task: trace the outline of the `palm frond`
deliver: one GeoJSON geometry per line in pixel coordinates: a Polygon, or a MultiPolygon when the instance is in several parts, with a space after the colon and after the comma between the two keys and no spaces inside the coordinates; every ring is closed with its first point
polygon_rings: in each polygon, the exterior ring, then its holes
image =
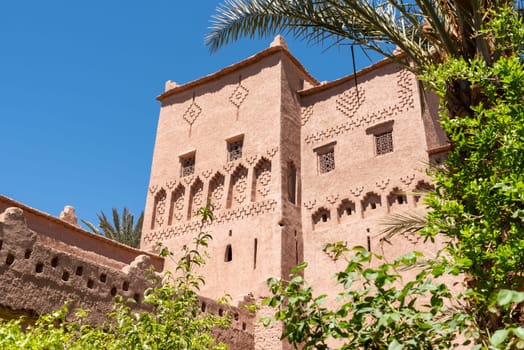
{"type": "Polygon", "coordinates": [[[144,214],[143,210],[135,226],[134,223],[134,216],[127,208],[123,208],[121,215],[117,209],[112,207],[112,217],[113,221],[111,224],[104,212],[100,212],[97,216],[99,220],[99,230],[92,224],[86,221],[82,220],[83,223],[87,225],[89,229],[95,233],[103,235],[108,238],[133,247],[138,248],[140,244],[141,233],[143,222],[144,214]]]}
{"type": "Polygon", "coordinates": [[[505,5],[516,6],[516,2],[508,0],[495,0],[489,1],[471,0],[324,0],[226,0],[216,8],[216,14],[212,17],[210,31],[205,40],[211,51],[215,51],[226,44],[237,41],[242,37],[264,37],[280,33],[290,33],[296,38],[311,44],[324,45],[330,42],[334,45],[342,44],[346,41],[380,53],[386,57],[395,58],[393,50],[397,47],[413,62],[419,67],[440,61],[447,56],[471,58],[479,52],[489,61],[489,43],[482,37],[475,38],[474,34],[485,24],[487,11],[505,5]]]}
{"type": "Polygon", "coordinates": [[[425,214],[413,211],[408,211],[400,213],[395,213],[388,216],[378,223],[384,228],[378,234],[388,239],[396,235],[403,234],[414,234],[418,232],[424,228],[427,224],[427,219],[425,214]]]}

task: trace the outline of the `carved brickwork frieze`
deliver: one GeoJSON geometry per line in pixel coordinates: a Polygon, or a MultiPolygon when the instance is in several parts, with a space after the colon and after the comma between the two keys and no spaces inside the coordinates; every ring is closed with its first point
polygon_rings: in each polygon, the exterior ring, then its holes
{"type": "Polygon", "coordinates": [[[311,212],[313,222],[318,224],[321,217],[320,213],[338,212],[339,216],[349,216],[363,218],[367,217],[366,211],[371,211],[386,205],[388,210],[398,210],[405,207],[410,201],[414,200],[414,206],[419,200],[420,195],[416,195],[418,188],[432,188],[425,178],[419,179],[414,173],[399,177],[396,184],[389,178],[379,179],[374,181],[376,189],[371,188],[364,191],[364,186],[357,186],[349,188],[347,193],[343,192],[324,196],[320,198],[312,198],[304,201],[303,206],[311,212]],[[352,216],[358,208],[354,203],[361,203],[361,216],[352,216]],[[408,198],[409,191],[414,191],[412,197],[408,198]]]}
{"type": "Polygon", "coordinates": [[[183,235],[195,233],[202,229],[205,229],[212,224],[220,224],[265,214],[274,211],[277,204],[275,200],[267,200],[263,201],[257,202],[237,208],[220,212],[215,215],[215,220],[211,223],[205,223],[203,227],[201,220],[193,220],[188,222],[162,229],[145,233],[144,239],[145,243],[150,245],[159,242],[163,241],[183,235]]]}
{"type": "Polygon", "coordinates": [[[183,115],[183,118],[191,127],[193,124],[200,115],[202,111],[202,108],[193,100],[189,107],[186,110],[183,115]]]}
{"type": "Polygon", "coordinates": [[[222,174],[218,173],[213,177],[210,183],[209,194],[209,199],[215,210],[219,210],[222,208],[222,204],[224,195],[224,188],[225,178],[222,174]]]}
{"type": "Polygon", "coordinates": [[[164,223],[164,216],[166,208],[166,199],[167,197],[166,192],[163,188],[159,190],[155,197],[155,225],[162,226],[164,223]]]}
{"type": "Polygon", "coordinates": [[[240,107],[245,100],[249,94],[249,90],[239,82],[238,84],[233,91],[229,98],[229,101],[238,108],[240,107]]]}
{"type": "Polygon", "coordinates": [[[172,191],[171,198],[170,213],[169,224],[171,224],[174,220],[179,221],[183,219],[184,200],[185,188],[180,184],[173,193],[172,191]]]}
{"type": "Polygon", "coordinates": [[[306,107],[302,107],[301,112],[301,124],[302,126],[306,125],[309,120],[312,116],[313,115],[313,111],[314,105],[310,105],[306,107]]]}
{"type": "Polygon", "coordinates": [[[365,92],[360,86],[357,88],[353,88],[342,93],[336,100],[336,109],[348,118],[352,117],[355,113],[365,101],[365,92]]]}
{"type": "Polygon", "coordinates": [[[262,158],[258,164],[255,169],[256,183],[255,181],[256,191],[256,198],[262,197],[266,197],[269,193],[270,189],[271,177],[271,162],[264,158],[262,158]]]}
{"type": "Polygon", "coordinates": [[[228,207],[235,207],[243,205],[246,199],[247,195],[246,191],[247,189],[247,180],[248,170],[244,167],[241,164],[235,171],[232,175],[231,179],[230,198],[230,202],[228,207]]]}
{"type": "MultiPolygon", "coordinates": [[[[345,108],[343,112],[338,101],[342,101],[340,96],[337,100],[337,109],[350,119],[346,122],[306,135],[304,139],[306,143],[311,145],[340,135],[356,129],[370,126],[379,122],[391,119],[397,115],[414,108],[414,88],[413,90],[414,79],[413,74],[406,70],[402,70],[397,73],[397,99],[393,105],[362,115],[358,114],[358,107],[345,108]]],[[[346,97],[343,101],[347,101],[346,97]]]]}

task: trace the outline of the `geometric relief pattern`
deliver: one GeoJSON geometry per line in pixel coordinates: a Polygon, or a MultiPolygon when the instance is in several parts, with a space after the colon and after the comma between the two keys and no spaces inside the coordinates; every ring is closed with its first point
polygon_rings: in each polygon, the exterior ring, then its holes
{"type": "Polygon", "coordinates": [[[301,112],[301,125],[304,126],[309,120],[313,114],[313,105],[310,105],[306,107],[302,107],[301,112]]]}
{"type": "Polygon", "coordinates": [[[180,221],[184,218],[183,217],[184,199],[185,189],[183,185],[179,184],[175,190],[171,194],[170,212],[169,217],[169,225],[172,225],[173,220],[180,221]]]}
{"type": "Polygon", "coordinates": [[[190,219],[194,214],[195,216],[196,211],[203,206],[203,184],[202,182],[198,177],[193,184],[190,189],[190,200],[188,214],[188,219],[190,219]]]}
{"type": "MultiPolygon", "coordinates": [[[[225,210],[215,214],[213,224],[222,224],[255,216],[262,215],[269,212],[274,212],[277,204],[275,200],[267,200],[249,204],[235,209],[225,210]]],[[[164,241],[176,237],[197,232],[202,229],[202,222],[199,220],[191,220],[177,225],[162,229],[148,232],[144,236],[144,242],[149,245],[160,241],[164,241]]],[[[204,226],[206,227],[212,224],[209,221],[204,226]]]]}
{"type": "Polygon", "coordinates": [[[247,179],[248,171],[243,165],[239,165],[236,169],[231,176],[231,181],[230,188],[228,196],[228,208],[232,208],[240,206],[244,203],[246,199],[247,183],[247,179]]]}
{"type": "Polygon", "coordinates": [[[336,109],[347,117],[352,117],[359,108],[365,100],[365,94],[363,89],[359,85],[358,89],[353,88],[344,92],[343,94],[339,95],[336,101],[336,109]]]}
{"type": "MultiPolygon", "coordinates": [[[[404,69],[397,72],[397,100],[393,105],[361,115],[357,114],[350,114],[358,111],[358,106],[346,104],[347,98],[340,97],[337,104],[337,109],[350,118],[348,121],[313,133],[305,136],[304,140],[307,144],[311,144],[333,138],[342,134],[349,132],[358,128],[363,128],[394,117],[409,110],[414,108],[414,92],[413,88],[414,82],[413,74],[404,69]]],[[[360,98],[363,100],[363,96],[360,98]]]]}
{"type": "Polygon", "coordinates": [[[271,162],[263,157],[258,163],[255,169],[255,177],[254,196],[253,201],[259,200],[267,196],[270,190],[271,174],[271,162]]]}
{"type": "Polygon", "coordinates": [[[224,195],[224,189],[225,177],[221,174],[217,172],[210,182],[209,195],[209,199],[213,207],[213,208],[217,210],[221,208],[224,195]]]}
{"type": "Polygon", "coordinates": [[[190,106],[188,107],[183,115],[183,119],[191,126],[194,122],[199,116],[201,114],[202,108],[197,104],[193,100],[190,106]]]}
{"type": "Polygon", "coordinates": [[[165,205],[166,199],[166,192],[163,188],[156,194],[155,199],[155,206],[153,216],[154,214],[154,219],[152,225],[159,224],[157,225],[162,226],[164,222],[165,205]]]}
{"type": "Polygon", "coordinates": [[[245,87],[239,82],[239,83],[232,93],[229,98],[229,101],[238,108],[239,108],[249,94],[249,90],[245,87]]]}

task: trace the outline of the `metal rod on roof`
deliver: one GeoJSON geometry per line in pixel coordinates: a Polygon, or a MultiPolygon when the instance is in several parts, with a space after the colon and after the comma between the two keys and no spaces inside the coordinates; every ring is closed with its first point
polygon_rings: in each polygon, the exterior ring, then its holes
{"type": "Polygon", "coordinates": [[[360,103],[359,98],[358,84],[356,72],[356,67],[354,49],[354,45],[351,45],[351,52],[353,69],[353,73],[355,88],[356,89],[357,103],[360,103]]]}

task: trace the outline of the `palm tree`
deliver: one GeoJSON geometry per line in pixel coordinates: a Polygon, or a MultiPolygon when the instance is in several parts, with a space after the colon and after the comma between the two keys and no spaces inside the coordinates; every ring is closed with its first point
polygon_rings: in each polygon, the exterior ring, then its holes
{"type": "MultiPolygon", "coordinates": [[[[296,38],[315,44],[327,44],[336,45],[346,43],[373,50],[400,63],[416,73],[421,73],[431,64],[437,64],[445,61],[449,58],[463,58],[467,60],[479,55],[489,65],[499,56],[493,38],[478,34],[484,24],[492,18],[493,14],[490,10],[496,10],[505,6],[513,7],[518,6],[514,0],[227,0],[217,8],[212,20],[211,30],[205,39],[212,52],[227,44],[243,37],[268,36],[282,31],[290,33],[296,38]]],[[[472,116],[470,106],[477,103],[481,95],[466,81],[458,80],[450,83],[445,97],[450,114],[461,116],[472,116]]]]}
{"type": "Polygon", "coordinates": [[[112,208],[113,223],[110,223],[106,216],[103,212],[97,213],[98,221],[99,219],[98,229],[91,223],[87,221],[81,220],[93,233],[99,234],[121,243],[135,248],[139,248],[143,221],[144,216],[144,212],[141,213],[135,225],[134,224],[134,217],[128,209],[124,208],[121,216],[116,208],[112,208]]]}

